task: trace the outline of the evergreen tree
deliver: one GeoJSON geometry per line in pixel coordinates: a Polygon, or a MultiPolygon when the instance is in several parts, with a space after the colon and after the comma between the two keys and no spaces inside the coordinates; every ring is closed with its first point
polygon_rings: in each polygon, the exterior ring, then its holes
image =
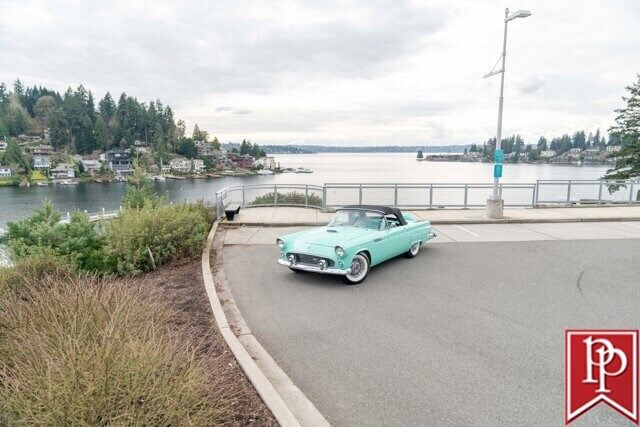
{"type": "Polygon", "coordinates": [[[185,138],[180,144],[177,151],[178,154],[190,159],[197,157],[197,150],[193,139],[189,138],[185,138]]]}
{"type": "Polygon", "coordinates": [[[586,141],[585,132],[583,131],[578,131],[573,135],[571,145],[572,148],[577,148],[581,150],[584,150],[586,145],[586,141]]]}
{"type": "Polygon", "coordinates": [[[538,141],[537,144],[537,151],[540,152],[548,150],[548,146],[547,139],[543,136],[541,136],[538,141]]]}
{"type": "Polygon", "coordinates": [[[196,122],[194,129],[192,137],[194,141],[204,141],[206,142],[208,138],[208,132],[200,130],[196,122]]]}
{"type": "Polygon", "coordinates": [[[48,123],[51,143],[55,150],[60,150],[68,147],[70,143],[70,138],[68,130],[68,126],[65,114],[62,108],[58,108],[50,114],[48,123]]]}
{"type": "Polygon", "coordinates": [[[626,88],[630,95],[622,98],[626,103],[625,107],[616,110],[617,116],[615,120],[616,124],[609,130],[610,135],[613,135],[621,141],[622,150],[615,154],[616,162],[615,167],[606,172],[605,179],[611,179],[620,180],[640,177],[640,73],[637,82],[626,88]]]}
{"type": "Polygon", "coordinates": [[[4,155],[3,162],[8,165],[23,169],[25,173],[28,173],[30,169],[29,163],[23,154],[20,146],[17,140],[11,139],[8,143],[4,155]]]}
{"type": "Polygon", "coordinates": [[[94,128],[94,132],[95,142],[96,149],[102,150],[106,150],[110,148],[111,144],[110,143],[108,130],[105,122],[102,116],[99,116],[96,121],[94,128]]]}
{"type": "Polygon", "coordinates": [[[110,123],[114,115],[116,110],[116,106],[114,101],[109,92],[107,92],[103,99],[99,101],[98,108],[99,114],[101,115],[105,123],[106,124],[110,123]]]}
{"type": "Polygon", "coordinates": [[[16,79],[13,86],[13,91],[14,95],[20,98],[24,95],[24,87],[20,80],[21,79],[16,79]]]}
{"type": "Polygon", "coordinates": [[[601,133],[599,127],[594,134],[593,146],[594,148],[598,146],[600,144],[601,140],[601,133]]]}

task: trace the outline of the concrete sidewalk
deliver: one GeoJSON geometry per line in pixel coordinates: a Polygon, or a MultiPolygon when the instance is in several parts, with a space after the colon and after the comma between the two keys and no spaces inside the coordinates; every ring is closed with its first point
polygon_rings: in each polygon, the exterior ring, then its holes
{"type": "MultiPolygon", "coordinates": [[[[640,206],[609,206],[605,207],[579,207],[505,209],[503,219],[493,220],[486,218],[484,209],[467,209],[407,210],[419,217],[429,220],[434,224],[481,224],[504,223],[584,222],[607,221],[640,221],[640,206]]],[[[223,224],[262,226],[300,225],[326,225],[333,213],[312,209],[293,207],[260,207],[258,208],[243,208],[233,221],[229,222],[224,219],[223,224]]]]}

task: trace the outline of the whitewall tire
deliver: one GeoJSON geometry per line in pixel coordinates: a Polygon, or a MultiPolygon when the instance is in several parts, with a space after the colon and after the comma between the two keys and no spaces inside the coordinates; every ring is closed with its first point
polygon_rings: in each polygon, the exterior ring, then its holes
{"type": "Polygon", "coordinates": [[[351,285],[360,283],[365,280],[370,268],[369,258],[363,253],[357,253],[354,257],[351,264],[351,272],[343,277],[344,282],[351,285]]]}

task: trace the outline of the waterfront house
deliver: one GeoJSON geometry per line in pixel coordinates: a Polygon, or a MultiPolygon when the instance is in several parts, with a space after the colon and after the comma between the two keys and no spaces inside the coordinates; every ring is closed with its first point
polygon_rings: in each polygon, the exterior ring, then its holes
{"type": "Polygon", "coordinates": [[[111,170],[118,175],[126,175],[132,172],[131,166],[130,151],[129,149],[114,149],[106,152],[105,155],[106,162],[110,170],[111,170]]]}
{"type": "Polygon", "coordinates": [[[609,153],[615,153],[620,151],[622,147],[619,145],[611,145],[606,148],[606,151],[609,153]]]}
{"type": "Polygon", "coordinates": [[[213,147],[209,143],[202,141],[195,141],[195,144],[198,156],[205,157],[215,157],[215,151],[213,147]]]}
{"type": "Polygon", "coordinates": [[[189,173],[191,170],[192,165],[191,161],[185,158],[175,158],[171,160],[169,165],[171,170],[178,173],[189,173]]]}
{"type": "Polygon", "coordinates": [[[239,167],[248,169],[252,167],[255,161],[255,160],[252,156],[245,154],[246,155],[241,155],[237,153],[229,152],[231,153],[227,153],[227,158],[239,167]]]}
{"type": "Polygon", "coordinates": [[[191,170],[196,173],[201,173],[205,171],[205,165],[203,160],[199,159],[192,159],[191,164],[191,170]]]}
{"type": "Polygon", "coordinates": [[[0,166],[0,177],[2,178],[11,177],[12,175],[12,170],[10,167],[6,166],[0,166]]]}
{"type": "Polygon", "coordinates": [[[580,158],[582,151],[580,148],[571,148],[567,153],[567,157],[570,159],[580,159],[580,158]]]}
{"type": "Polygon", "coordinates": [[[556,152],[553,150],[543,150],[542,152],[541,150],[540,157],[543,158],[551,158],[555,156],[556,156],[556,152]]]}
{"type": "Polygon", "coordinates": [[[37,170],[49,169],[51,166],[51,160],[50,156],[44,155],[35,155],[33,158],[33,168],[37,170]]]}
{"type": "Polygon", "coordinates": [[[50,145],[46,145],[42,144],[32,148],[30,149],[31,154],[35,156],[39,155],[46,156],[50,156],[54,154],[54,150],[52,146],[50,145]]]}
{"type": "Polygon", "coordinates": [[[71,179],[75,178],[75,170],[73,166],[69,164],[65,163],[59,163],[55,168],[51,169],[51,177],[55,180],[67,179],[71,179]]]}
{"type": "Polygon", "coordinates": [[[255,161],[254,164],[255,167],[262,166],[264,170],[265,169],[269,170],[276,169],[277,165],[275,160],[273,156],[267,156],[260,158],[255,161]]]}
{"type": "Polygon", "coordinates": [[[92,174],[96,173],[100,171],[102,164],[97,160],[87,159],[83,159],[82,158],[81,163],[83,167],[86,172],[92,174]]]}

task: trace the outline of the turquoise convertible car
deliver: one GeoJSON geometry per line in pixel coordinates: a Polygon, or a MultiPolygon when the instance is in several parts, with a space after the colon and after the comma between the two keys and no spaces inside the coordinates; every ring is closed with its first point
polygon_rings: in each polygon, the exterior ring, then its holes
{"type": "Polygon", "coordinates": [[[408,213],[403,213],[397,209],[385,206],[353,205],[338,209],[327,226],[298,232],[279,237],[276,242],[281,251],[277,262],[295,272],[312,272],[337,275],[341,275],[347,284],[356,284],[362,282],[366,277],[371,267],[402,254],[410,258],[417,255],[422,244],[435,237],[429,221],[419,219],[408,213]]]}

